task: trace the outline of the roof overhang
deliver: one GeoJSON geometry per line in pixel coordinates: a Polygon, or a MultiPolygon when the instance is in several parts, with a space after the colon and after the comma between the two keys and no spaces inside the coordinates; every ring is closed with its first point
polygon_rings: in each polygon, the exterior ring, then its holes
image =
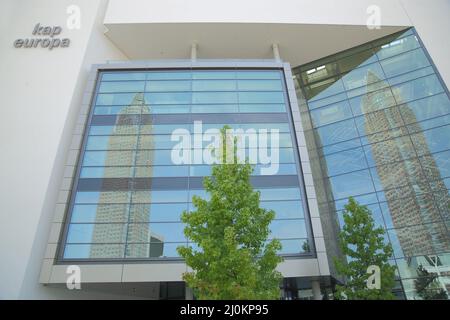
{"type": "Polygon", "coordinates": [[[269,59],[273,58],[272,44],[278,44],[281,58],[293,66],[297,66],[314,60],[376,39],[404,29],[406,26],[386,26],[379,29],[370,29],[365,26],[343,25],[294,24],[260,23],[124,23],[118,24],[110,23],[104,25],[108,28],[106,34],[112,42],[126,54],[129,59],[135,60],[158,59],[185,59],[190,57],[190,51],[193,43],[197,44],[197,52],[198,58],[205,59],[269,59]]]}

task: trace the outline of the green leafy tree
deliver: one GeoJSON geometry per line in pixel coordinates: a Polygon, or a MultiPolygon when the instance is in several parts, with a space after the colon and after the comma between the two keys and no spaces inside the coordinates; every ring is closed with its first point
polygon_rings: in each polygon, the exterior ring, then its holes
{"type": "Polygon", "coordinates": [[[439,282],[437,274],[433,273],[429,273],[421,264],[417,269],[418,277],[414,282],[415,287],[417,294],[417,296],[424,300],[447,300],[448,298],[447,292],[443,289],[439,282]]]}
{"type": "Polygon", "coordinates": [[[236,139],[230,141],[226,131],[229,127],[225,126],[221,131],[222,138],[219,156],[223,163],[212,166],[212,178],[205,177],[203,182],[205,190],[210,194],[210,200],[205,200],[195,195],[192,200],[196,210],[182,213],[182,220],[186,225],[184,232],[190,241],[197,244],[198,250],[191,247],[177,247],[179,254],[185,259],[186,263],[194,271],[184,273],[183,278],[198,299],[278,299],[280,295],[279,285],[282,277],[275,267],[283,260],[276,253],[281,249],[281,243],[277,240],[267,241],[270,232],[268,227],[275,215],[274,211],[260,208],[260,194],[254,190],[250,182],[250,176],[253,169],[249,163],[238,163],[237,158],[236,139]],[[233,161],[226,161],[229,152],[233,153],[233,161]]]}
{"type": "Polygon", "coordinates": [[[335,264],[337,272],[345,277],[345,284],[337,286],[336,298],[341,299],[345,298],[353,300],[390,300],[395,298],[392,292],[395,282],[395,267],[390,265],[388,261],[392,254],[392,247],[385,244],[383,238],[384,232],[383,228],[375,228],[374,222],[370,210],[365,206],[360,205],[351,197],[343,212],[344,225],[339,234],[339,242],[343,255],[347,257],[346,259],[335,259],[335,264]],[[367,272],[370,266],[376,266],[380,268],[380,284],[379,288],[368,288],[367,281],[372,274],[367,272]]]}

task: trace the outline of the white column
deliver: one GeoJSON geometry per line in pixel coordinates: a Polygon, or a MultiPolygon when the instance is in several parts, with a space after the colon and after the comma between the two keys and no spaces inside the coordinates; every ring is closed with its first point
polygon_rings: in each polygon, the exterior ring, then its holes
{"type": "Polygon", "coordinates": [[[280,55],[279,50],[278,44],[272,44],[273,54],[275,60],[280,61],[281,59],[280,55]]]}
{"type": "Polygon", "coordinates": [[[192,43],[191,48],[191,60],[196,60],[197,58],[197,45],[196,43],[192,43]]]}
{"type": "Polygon", "coordinates": [[[322,296],[320,286],[320,281],[316,280],[312,280],[311,282],[313,295],[313,299],[316,300],[322,300],[322,296]]]}

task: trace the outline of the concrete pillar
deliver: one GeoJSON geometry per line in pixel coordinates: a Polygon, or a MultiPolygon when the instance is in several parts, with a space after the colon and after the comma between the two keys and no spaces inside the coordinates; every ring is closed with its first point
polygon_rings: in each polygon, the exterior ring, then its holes
{"type": "Polygon", "coordinates": [[[197,58],[197,45],[196,43],[192,43],[191,48],[191,60],[196,60],[197,58]]]}
{"type": "Polygon", "coordinates": [[[273,54],[275,60],[280,61],[281,61],[281,57],[280,56],[278,44],[272,44],[273,54]]]}
{"type": "Polygon", "coordinates": [[[312,280],[311,283],[313,295],[313,299],[316,300],[322,300],[322,296],[320,286],[320,281],[318,280],[312,280]]]}

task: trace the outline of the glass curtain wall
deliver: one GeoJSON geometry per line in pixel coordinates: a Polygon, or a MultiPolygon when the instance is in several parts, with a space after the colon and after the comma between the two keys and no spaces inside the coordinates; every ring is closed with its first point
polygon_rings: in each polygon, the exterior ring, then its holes
{"type": "MultiPolygon", "coordinates": [[[[194,133],[194,121],[201,121],[203,131],[228,125],[235,129],[279,129],[279,156],[276,160],[279,171],[273,175],[265,175],[261,169],[268,166],[258,163],[253,174],[252,181],[255,188],[261,191],[261,206],[276,211],[276,218],[271,225],[272,236],[281,240],[283,248],[280,254],[310,254],[308,225],[298,172],[298,153],[293,138],[283,72],[279,70],[220,70],[116,71],[106,71],[100,73],[90,118],[86,129],[84,145],[78,167],[78,178],[74,185],[66,223],[61,260],[114,260],[179,258],[176,250],[177,246],[190,245],[184,235],[180,217],[183,210],[193,210],[191,200],[193,195],[208,198],[202,186],[203,177],[210,175],[211,166],[200,163],[174,164],[172,151],[180,141],[171,137],[174,130],[186,129],[189,134],[194,133]]],[[[205,148],[210,142],[205,141],[200,147],[205,148]]],[[[192,142],[191,151],[198,148],[192,142]]],[[[252,151],[247,147],[246,154],[252,151]]]]}
{"type": "MultiPolygon", "coordinates": [[[[343,226],[342,211],[350,196],[369,208],[377,225],[386,229],[386,241],[392,244],[394,252],[390,263],[397,265],[397,288],[405,294],[407,299],[428,299],[445,297],[450,289],[450,240],[449,236],[450,218],[450,104],[448,92],[414,30],[410,29],[294,69],[299,105],[307,136],[321,213],[324,217],[324,232],[336,234],[336,227],[343,226]]],[[[335,244],[328,242],[329,246],[336,248],[335,244]]]]}

